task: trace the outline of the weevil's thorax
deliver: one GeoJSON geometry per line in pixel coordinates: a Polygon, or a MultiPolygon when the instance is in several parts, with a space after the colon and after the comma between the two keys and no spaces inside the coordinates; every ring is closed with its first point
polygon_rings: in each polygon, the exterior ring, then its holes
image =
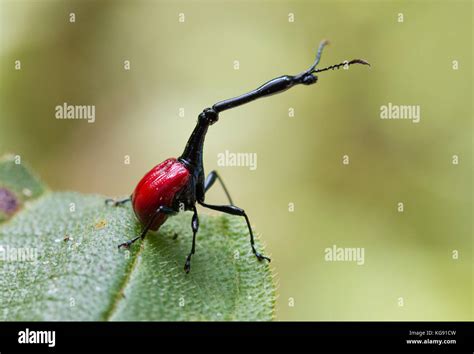
{"type": "Polygon", "coordinates": [[[204,185],[205,177],[204,170],[202,165],[194,166],[184,165],[189,169],[190,175],[189,179],[186,185],[177,193],[173,204],[177,209],[181,210],[192,210],[196,202],[200,201],[204,201],[204,185]]]}

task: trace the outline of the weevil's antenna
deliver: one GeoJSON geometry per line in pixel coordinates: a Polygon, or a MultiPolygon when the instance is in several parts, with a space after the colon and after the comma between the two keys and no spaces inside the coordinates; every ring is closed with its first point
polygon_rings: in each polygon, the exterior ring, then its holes
{"type": "Polygon", "coordinates": [[[322,69],[315,69],[318,64],[319,64],[322,54],[322,52],[325,46],[329,44],[329,40],[323,40],[320,44],[317,53],[315,61],[312,65],[306,72],[306,73],[310,74],[317,73],[329,70],[339,69],[342,66],[356,64],[361,64],[370,66],[370,65],[367,61],[360,59],[354,59],[350,61],[345,61],[341,63],[333,65],[330,66],[322,69]]]}
{"type": "Polygon", "coordinates": [[[315,69],[315,68],[319,63],[321,58],[322,52],[325,46],[329,44],[329,42],[328,40],[324,40],[322,41],[321,41],[319,46],[315,60],[311,67],[305,72],[309,73],[313,73],[315,69]]]}
{"type": "Polygon", "coordinates": [[[361,64],[370,66],[370,63],[362,59],[354,59],[350,61],[347,61],[347,60],[341,63],[333,65],[330,66],[322,69],[313,70],[312,73],[317,73],[329,70],[339,69],[342,66],[348,66],[354,64],[361,64]]]}

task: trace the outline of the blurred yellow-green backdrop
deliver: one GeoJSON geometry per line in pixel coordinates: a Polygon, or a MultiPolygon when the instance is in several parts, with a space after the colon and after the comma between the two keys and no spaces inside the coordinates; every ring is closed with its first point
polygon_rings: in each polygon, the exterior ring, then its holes
{"type": "MultiPolygon", "coordinates": [[[[205,169],[219,169],[237,204],[246,210],[271,256],[278,286],[277,320],[472,320],[473,293],[472,288],[472,1],[45,1],[0,1],[0,153],[13,152],[28,162],[52,188],[116,196],[129,194],[140,177],[156,163],[181,153],[200,111],[216,102],[245,92],[278,75],[299,73],[312,63],[318,43],[325,37],[332,42],[324,52],[321,67],[348,59],[365,58],[373,67],[354,66],[349,70],[321,73],[317,85],[300,88],[223,113],[219,122],[210,128],[205,147],[205,169]],[[65,102],[72,105],[96,105],[96,121],[55,119],[55,107],[65,102]],[[381,106],[390,104],[420,106],[420,122],[380,119],[381,106]],[[364,248],[364,264],[325,261],[325,249],[335,246],[364,248]],[[257,153],[257,168],[218,166],[219,152],[257,153]],[[344,154],[349,158],[349,164],[343,164],[344,154]]],[[[226,201],[222,190],[215,188],[206,199],[217,203],[226,201]]]]}

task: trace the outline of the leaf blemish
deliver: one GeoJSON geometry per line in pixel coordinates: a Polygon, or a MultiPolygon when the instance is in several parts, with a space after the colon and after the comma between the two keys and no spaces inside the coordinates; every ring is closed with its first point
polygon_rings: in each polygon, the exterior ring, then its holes
{"type": "Polygon", "coordinates": [[[12,192],[5,188],[0,188],[0,211],[1,211],[8,215],[11,215],[16,212],[19,208],[20,203],[19,202],[16,196],[12,192]]]}
{"type": "Polygon", "coordinates": [[[99,221],[94,225],[94,227],[97,231],[98,230],[103,229],[107,224],[106,220],[103,219],[99,221]]]}

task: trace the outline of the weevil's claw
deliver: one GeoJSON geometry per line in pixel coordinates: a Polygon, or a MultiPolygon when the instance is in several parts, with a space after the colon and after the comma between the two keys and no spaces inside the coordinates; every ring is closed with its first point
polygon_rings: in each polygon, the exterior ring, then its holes
{"type": "Polygon", "coordinates": [[[111,198],[105,200],[105,205],[107,206],[111,205],[116,206],[116,201],[113,199],[109,199],[111,198]]]}
{"type": "Polygon", "coordinates": [[[116,207],[124,204],[132,200],[131,199],[131,198],[120,199],[118,200],[109,198],[105,200],[105,204],[108,205],[116,207]]]}
{"type": "Polygon", "coordinates": [[[188,256],[185,263],[184,267],[184,271],[186,272],[187,275],[190,271],[191,266],[190,261],[190,257],[188,256]]]}
{"type": "Polygon", "coordinates": [[[271,260],[270,258],[263,255],[257,252],[256,251],[255,255],[259,261],[266,260],[267,260],[270,264],[271,260]]]}
{"type": "Polygon", "coordinates": [[[118,245],[118,249],[120,249],[122,247],[126,249],[129,249],[131,244],[129,241],[118,245]]]}

